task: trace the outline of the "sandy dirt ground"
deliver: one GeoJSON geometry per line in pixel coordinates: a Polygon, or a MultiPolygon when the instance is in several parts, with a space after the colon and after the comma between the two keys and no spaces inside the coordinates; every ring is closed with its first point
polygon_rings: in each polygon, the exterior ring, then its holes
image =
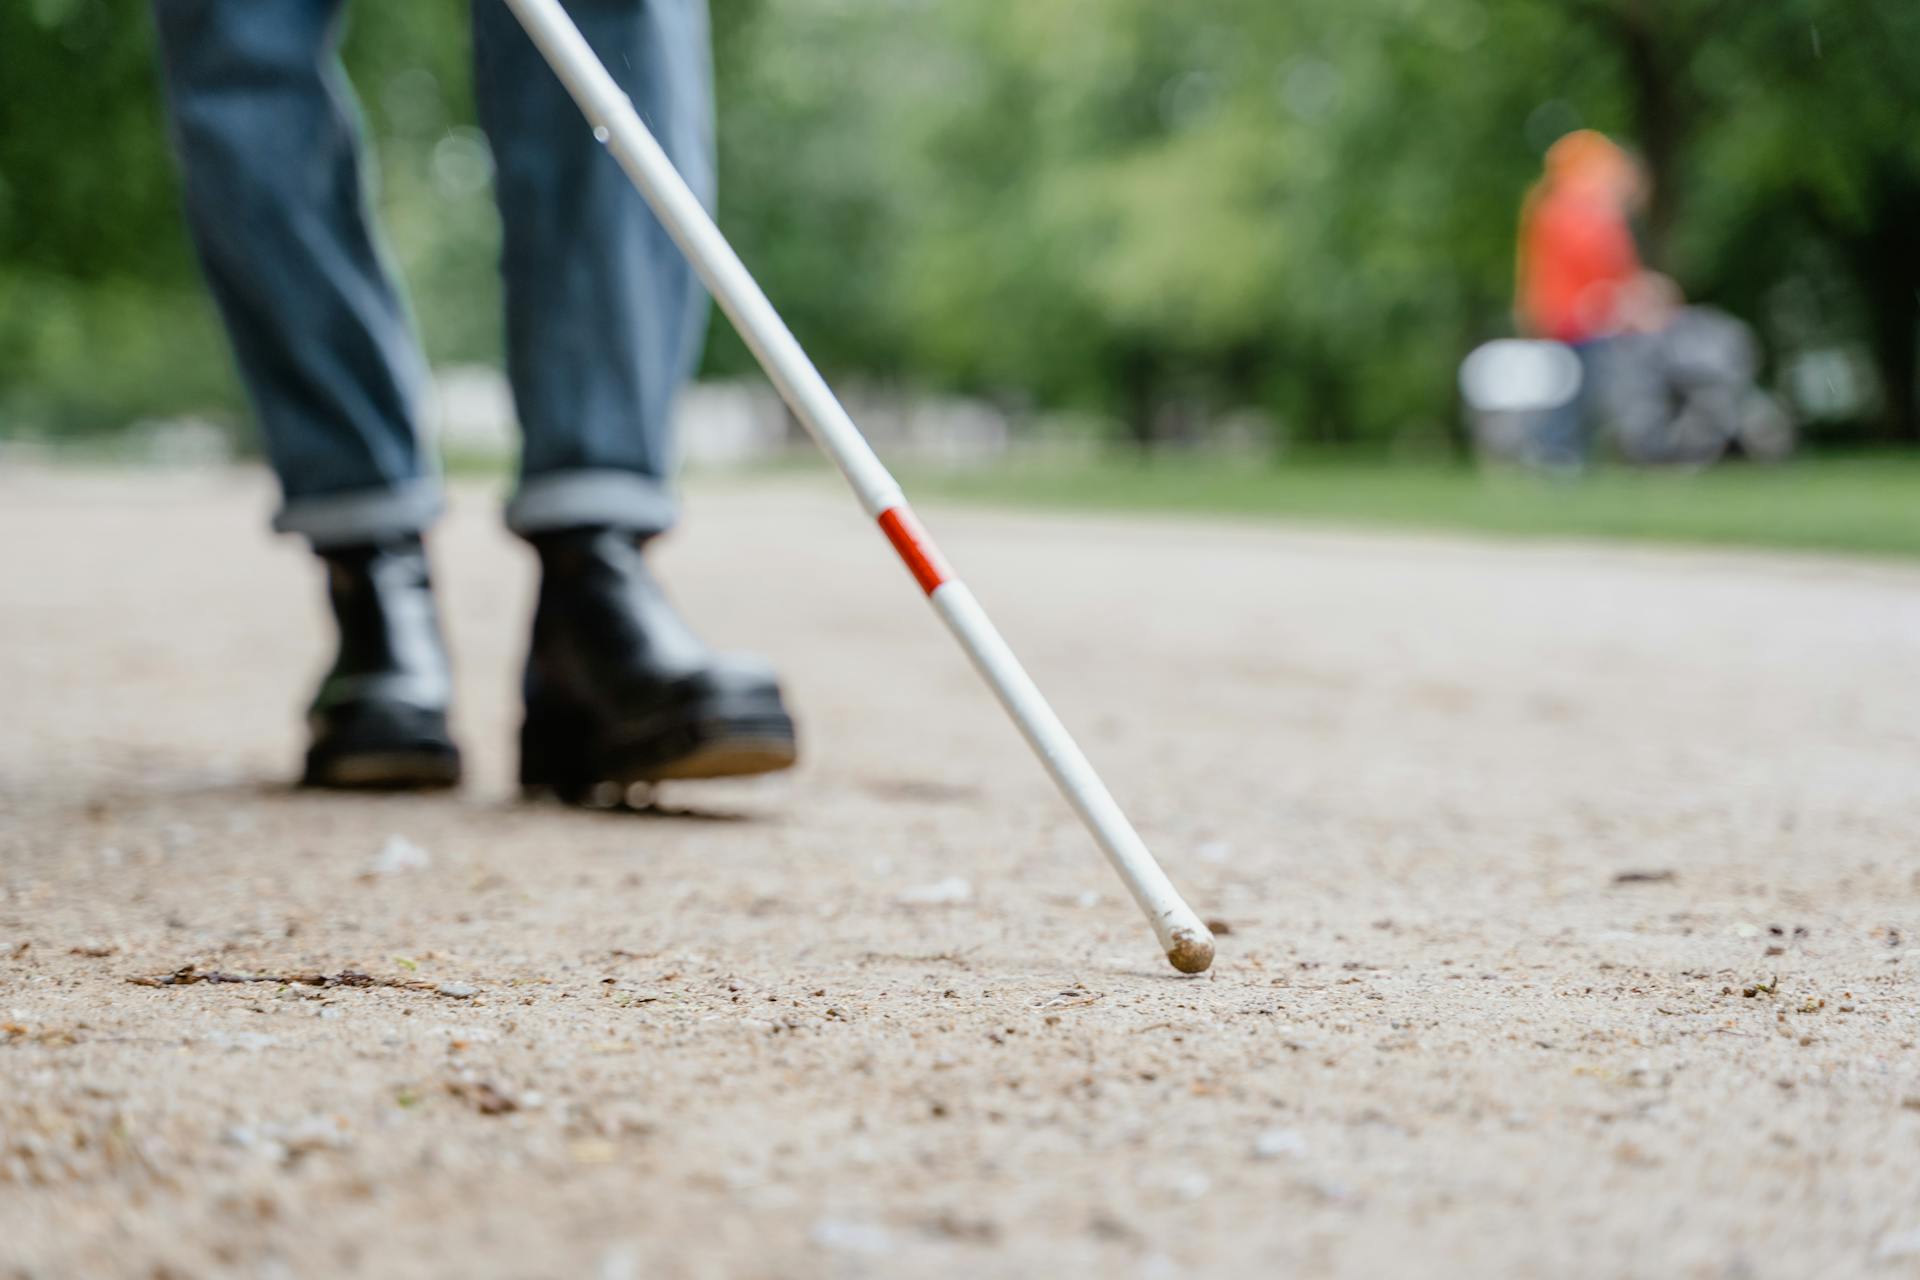
{"type": "Polygon", "coordinates": [[[462,488],[434,549],[455,652],[471,783],[454,797],[337,798],[292,792],[301,705],[326,658],[320,581],[300,548],[260,533],[270,495],[247,474],[176,478],[12,471],[0,490],[0,1276],[778,1277],[919,1275],[1816,1277],[1920,1273],[1920,570],[1837,560],[1366,536],[1165,520],[1077,519],[934,509],[930,521],[1201,913],[1228,926],[1214,973],[1184,980],[1165,967],[1129,901],[878,539],[826,479],[699,486],[663,562],[680,599],[714,639],[776,657],[804,722],[804,767],[774,780],[672,788],[665,815],[595,814],[518,801],[510,745],[532,563],[499,529],[491,492],[462,488]],[[186,967],[283,981],[137,985],[186,967]]]}

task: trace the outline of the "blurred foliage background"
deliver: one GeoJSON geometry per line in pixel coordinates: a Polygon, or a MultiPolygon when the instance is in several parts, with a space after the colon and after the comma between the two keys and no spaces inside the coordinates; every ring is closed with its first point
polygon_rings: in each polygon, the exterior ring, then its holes
{"type": "MultiPolygon", "coordinates": [[[[1911,0],[1347,0],[1332,6],[1245,0],[713,0],[722,144],[722,224],[829,374],[987,397],[1016,415],[1079,414],[1116,440],[1158,445],[1195,439],[1226,419],[1329,449],[1433,454],[1460,446],[1454,389],[1456,364],[1474,343],[1508,331],[1517,208],[1549,142],[1574,126],[1602,128],[1640,152],[1655,179],[1646,232],[1651,264],[1758,327],[1774,378],[1807,416],[1811,443],[1920,442],[1915,403],[1920,324],[1920,7],[1911,0]]],[[[135,419],[191,411],[243,423],[241,400],[178,219],[144,0],[10,0],[0,7],[0,434],[61,436],[112,431],[135,419]]],[[[378,156],[385,223],[436,363],[498,361],[496,235],[485,141],[473,126],[465,3],[355,4],[345,44],[378,156]]],[[[721,322],[708,351],[709,374],[745,372],[751,362],[721,322]]]]}

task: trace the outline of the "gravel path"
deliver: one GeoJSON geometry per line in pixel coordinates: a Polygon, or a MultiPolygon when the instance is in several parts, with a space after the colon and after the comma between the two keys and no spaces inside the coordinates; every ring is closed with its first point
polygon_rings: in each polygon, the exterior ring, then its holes
{"type": "Polygon", "coordinates": [[[1206,978],[1175,977],[1105,867],[877,538],[824,480],[706,486],[663,559],[682,602],[713,638],[776,657],[803,718],[805,766],[776,780],[670,789],[671,816],[598,815],[516,802],[508,748],[531,562],[497,527],[489,493],[462,489],[436,548],[475,777],[458,797],[347,799],[291,793],[301,703],[324,660],[320,584],[298,548],[257,533],[269,496],[251,477],[139,477],[12,471],[0,492],[0,1276],[1189,1276],[1920,1276],[1920,570],[1830,560],[1340,535],[1232,525],[932,511],[931,522],[1201,912],[1231,927],[1206,978]]]}

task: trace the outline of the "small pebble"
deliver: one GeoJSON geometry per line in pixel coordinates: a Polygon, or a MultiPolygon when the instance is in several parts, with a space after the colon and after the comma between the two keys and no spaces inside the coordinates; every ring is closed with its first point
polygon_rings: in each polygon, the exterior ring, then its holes
{"type": "Polygon", "coordinates": [[[894,1245],[891,1235],[883,1225],[864,1221],[826,1217],[816,1220],[808,1236],[815,1245],[834,1251],[878,1256],[892,1252],[894,1245]]]}
{"type": "Polygon", "coordinates": [[[1198,1169],[1184,1169],[1176,1172],[1165,1181],[1166,1189],[1181,1200],[1196,1201],[1204,1197],[1211,1188],[1211,1179],[1206,1173],[1198,1169]]]}
{"type": "MultiPolygon", "coordinates": [[[[609,1248],[600,1259],[594,1274],[595,1280],[640,1280],[643,1274],[639,1247],[631,1243],[619,1243],[609,1248]]],[[[589,1164],[595,1161],[582,1161],[589,1164]]]]}
{"type": "Polygon", "coordinates": [[[897,901],[903,905],[917,906],[924,905],[956,905],[971,901],[973,894],[971,883],[967,879],[955,876],[904,890],[897,895],[897,901]]]}
{"type": "Polygon", "coordinates": [[[1889,1260],[1920,1256],[1920,1225],[1906,1230],[1892,1233],[1882,1238],[1876,1250],[1875,1256],[1876,1260],[1889,1260]]]}
{"type": "Polygon", "coordinates": [[[1290,1128],[1269,1128],[1256,1136],[1253,1146],[1253,1153],[1256,1159],[1268,1160],[1304,1155],[1307,1149],[1305,1138],[1298,1130],[1290,1128]]]}
{"type": "Polygon", "coordinates": [[[431,855],[425,849],[400,834],[391,834],[374,857],[369,868],[371,875],[386,876],[427,869],[431,866],[431,855]]]}
{"type": "Polygon", "coordinates": [[[206,1033],[201,1039],[205,1044],[235,1052],[255,1053],[280,1044],[277,1037],[267,1033],[251,1031],[229,1032],[217,1028],[206,1033]]]}

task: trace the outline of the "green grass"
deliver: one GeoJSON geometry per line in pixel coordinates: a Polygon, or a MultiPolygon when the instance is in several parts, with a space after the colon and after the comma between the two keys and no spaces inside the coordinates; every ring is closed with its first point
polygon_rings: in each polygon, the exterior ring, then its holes
{"type": "Polygon", "coordinates": [[[1484,474],[1462,467],[1321,462],[1133,461],[1124,459],[1008,466],[976,472],[925,473],[909,476],[908,492],[951,501],[1111,511],[1157,511],[1541,538],[1577,537],[1763,547],[1907,557],[1920,556],[1920,455],[1804,459],[1774,468],[1731,463],[1696,474],[1602,469],[1576,481],[1555,481],[1514,474],[1484,474]]]}

